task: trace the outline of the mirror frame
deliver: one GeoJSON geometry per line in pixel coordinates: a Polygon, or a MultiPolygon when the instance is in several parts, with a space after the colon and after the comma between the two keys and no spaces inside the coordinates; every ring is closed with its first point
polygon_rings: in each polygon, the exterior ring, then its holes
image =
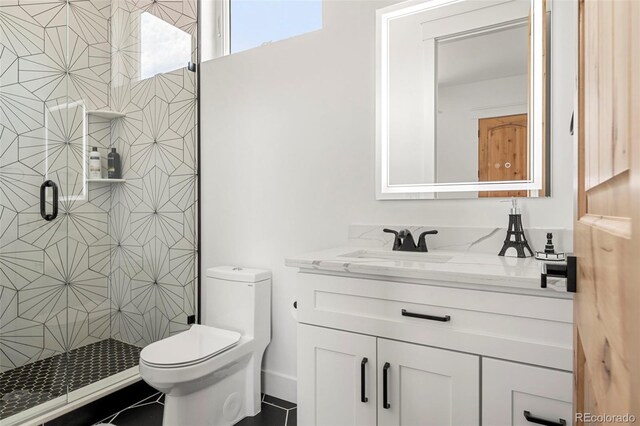
{"type": "MultiPolygon", "coordinates": [[[[477,2],[470,0],[411,0],[376,10],[376,164],[375,171],[376,199],[433,199],[438,192],[449,192],[503,191],[528,190],[531,198],[543,195],[545,184],[545,153],[546,51],[546,0],[529,0],[531,33],[530,63],[529,124],[529,167],[528,180],[514,181],[463,182],[455,183],[389,184],[389,89],[388,85],[389,61],[389,27],[390,21],[446,6],[457,14],[497,5],[524,1],[522,0],[496,0],[477,2]]],[[[435,111],[436,91],[434,87],[433,94],[433,134],[435,139],[435,111]]],[[[434,77],[434,86],[438,83],[434,77]]]]}

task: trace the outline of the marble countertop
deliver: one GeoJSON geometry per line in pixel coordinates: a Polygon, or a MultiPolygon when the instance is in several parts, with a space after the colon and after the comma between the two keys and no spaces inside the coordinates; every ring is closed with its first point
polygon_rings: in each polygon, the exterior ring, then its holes
{"type": "Polygon", "coordinates": [[[390,278],[412,282],[460,287],[468,287],[485,290],[514,292],[553,297],[572,298],[571,293],[566,293],[566,279],[548,278],[548,287],[544,289],[540,287],[541,261],[533,258],[502,257],[492,254],[438,250],[431,250],[427,253],[405,252],[357,247],[339,247],[285,258],[285,265],[308,271],[371,276],[390,278]]]}

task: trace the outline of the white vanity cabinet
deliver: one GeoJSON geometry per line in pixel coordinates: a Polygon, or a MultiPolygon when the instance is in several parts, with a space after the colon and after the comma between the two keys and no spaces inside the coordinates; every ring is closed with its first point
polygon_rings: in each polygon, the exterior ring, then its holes
{"type": "Polygon", "coordinates": [[[304,426],[373,425],[431,425],[490,426],[534,424],[537,419],[572,425],[572,299],[564,294],[489,291],[478,287],[428,281],[404,282],[393,281],[386,277],[357,277],[304,270],[298,276],[298,423],[304,426]]]}
{"type": "Polygon", "coordinates": [[[298,359],[298,402],[299,406],[298,423],[302,425],[357,425],[370,426],[375,424],[388,426],[399,425],[479,425],[479,403],[480,357],[473,355],[463,354],[445,350],[302,324],[299,328],[298,359]]]}

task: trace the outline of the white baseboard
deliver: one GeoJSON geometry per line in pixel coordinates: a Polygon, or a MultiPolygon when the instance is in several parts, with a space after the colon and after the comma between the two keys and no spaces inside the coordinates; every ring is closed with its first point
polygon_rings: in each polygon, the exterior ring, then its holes
{"type": "Polygon", "coordinates": [[[276,372],[267,370],[262,370],[262,391],[267,394],[290,402],[297,403],[297,381],[296,377],[291,376],[276,372]]]}

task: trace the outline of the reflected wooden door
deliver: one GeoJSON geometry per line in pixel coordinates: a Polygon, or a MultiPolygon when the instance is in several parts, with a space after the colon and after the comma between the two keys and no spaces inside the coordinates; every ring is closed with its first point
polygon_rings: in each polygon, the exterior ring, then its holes
{"type": "MultiPolygon", "coordinates": [[[[528,159],[527,138],[527,114],[504,116],[487,118],[478,120],[479,133],[478,154],[478,181],[503,181],[526,180],[528,173],[527,163],[528,159]]],[[[479,197],[527,197],[527,190],[518,191],[483,191],[479,193],[479,197]]]]}
{"type": "Polygon", "coordinates": [[[574,247],[578,264],[578,278],[574,309],[575,329],[575,362],[574,366],[575,388],[576,424],[612,423],[611,419],[585,418],[584,413],[616,415],[639,414],[640,396],[638,389],[640,365],[638,342],[640,295],[637,276],[631,270],[639,263],[638,218],[640,191],[638,184],[640,137],[640,106],[640,68],[639,64],[640,48],[640,6],[638,1],[580,0],[579,128],[578,215],[574,230],[574,247]]]}

